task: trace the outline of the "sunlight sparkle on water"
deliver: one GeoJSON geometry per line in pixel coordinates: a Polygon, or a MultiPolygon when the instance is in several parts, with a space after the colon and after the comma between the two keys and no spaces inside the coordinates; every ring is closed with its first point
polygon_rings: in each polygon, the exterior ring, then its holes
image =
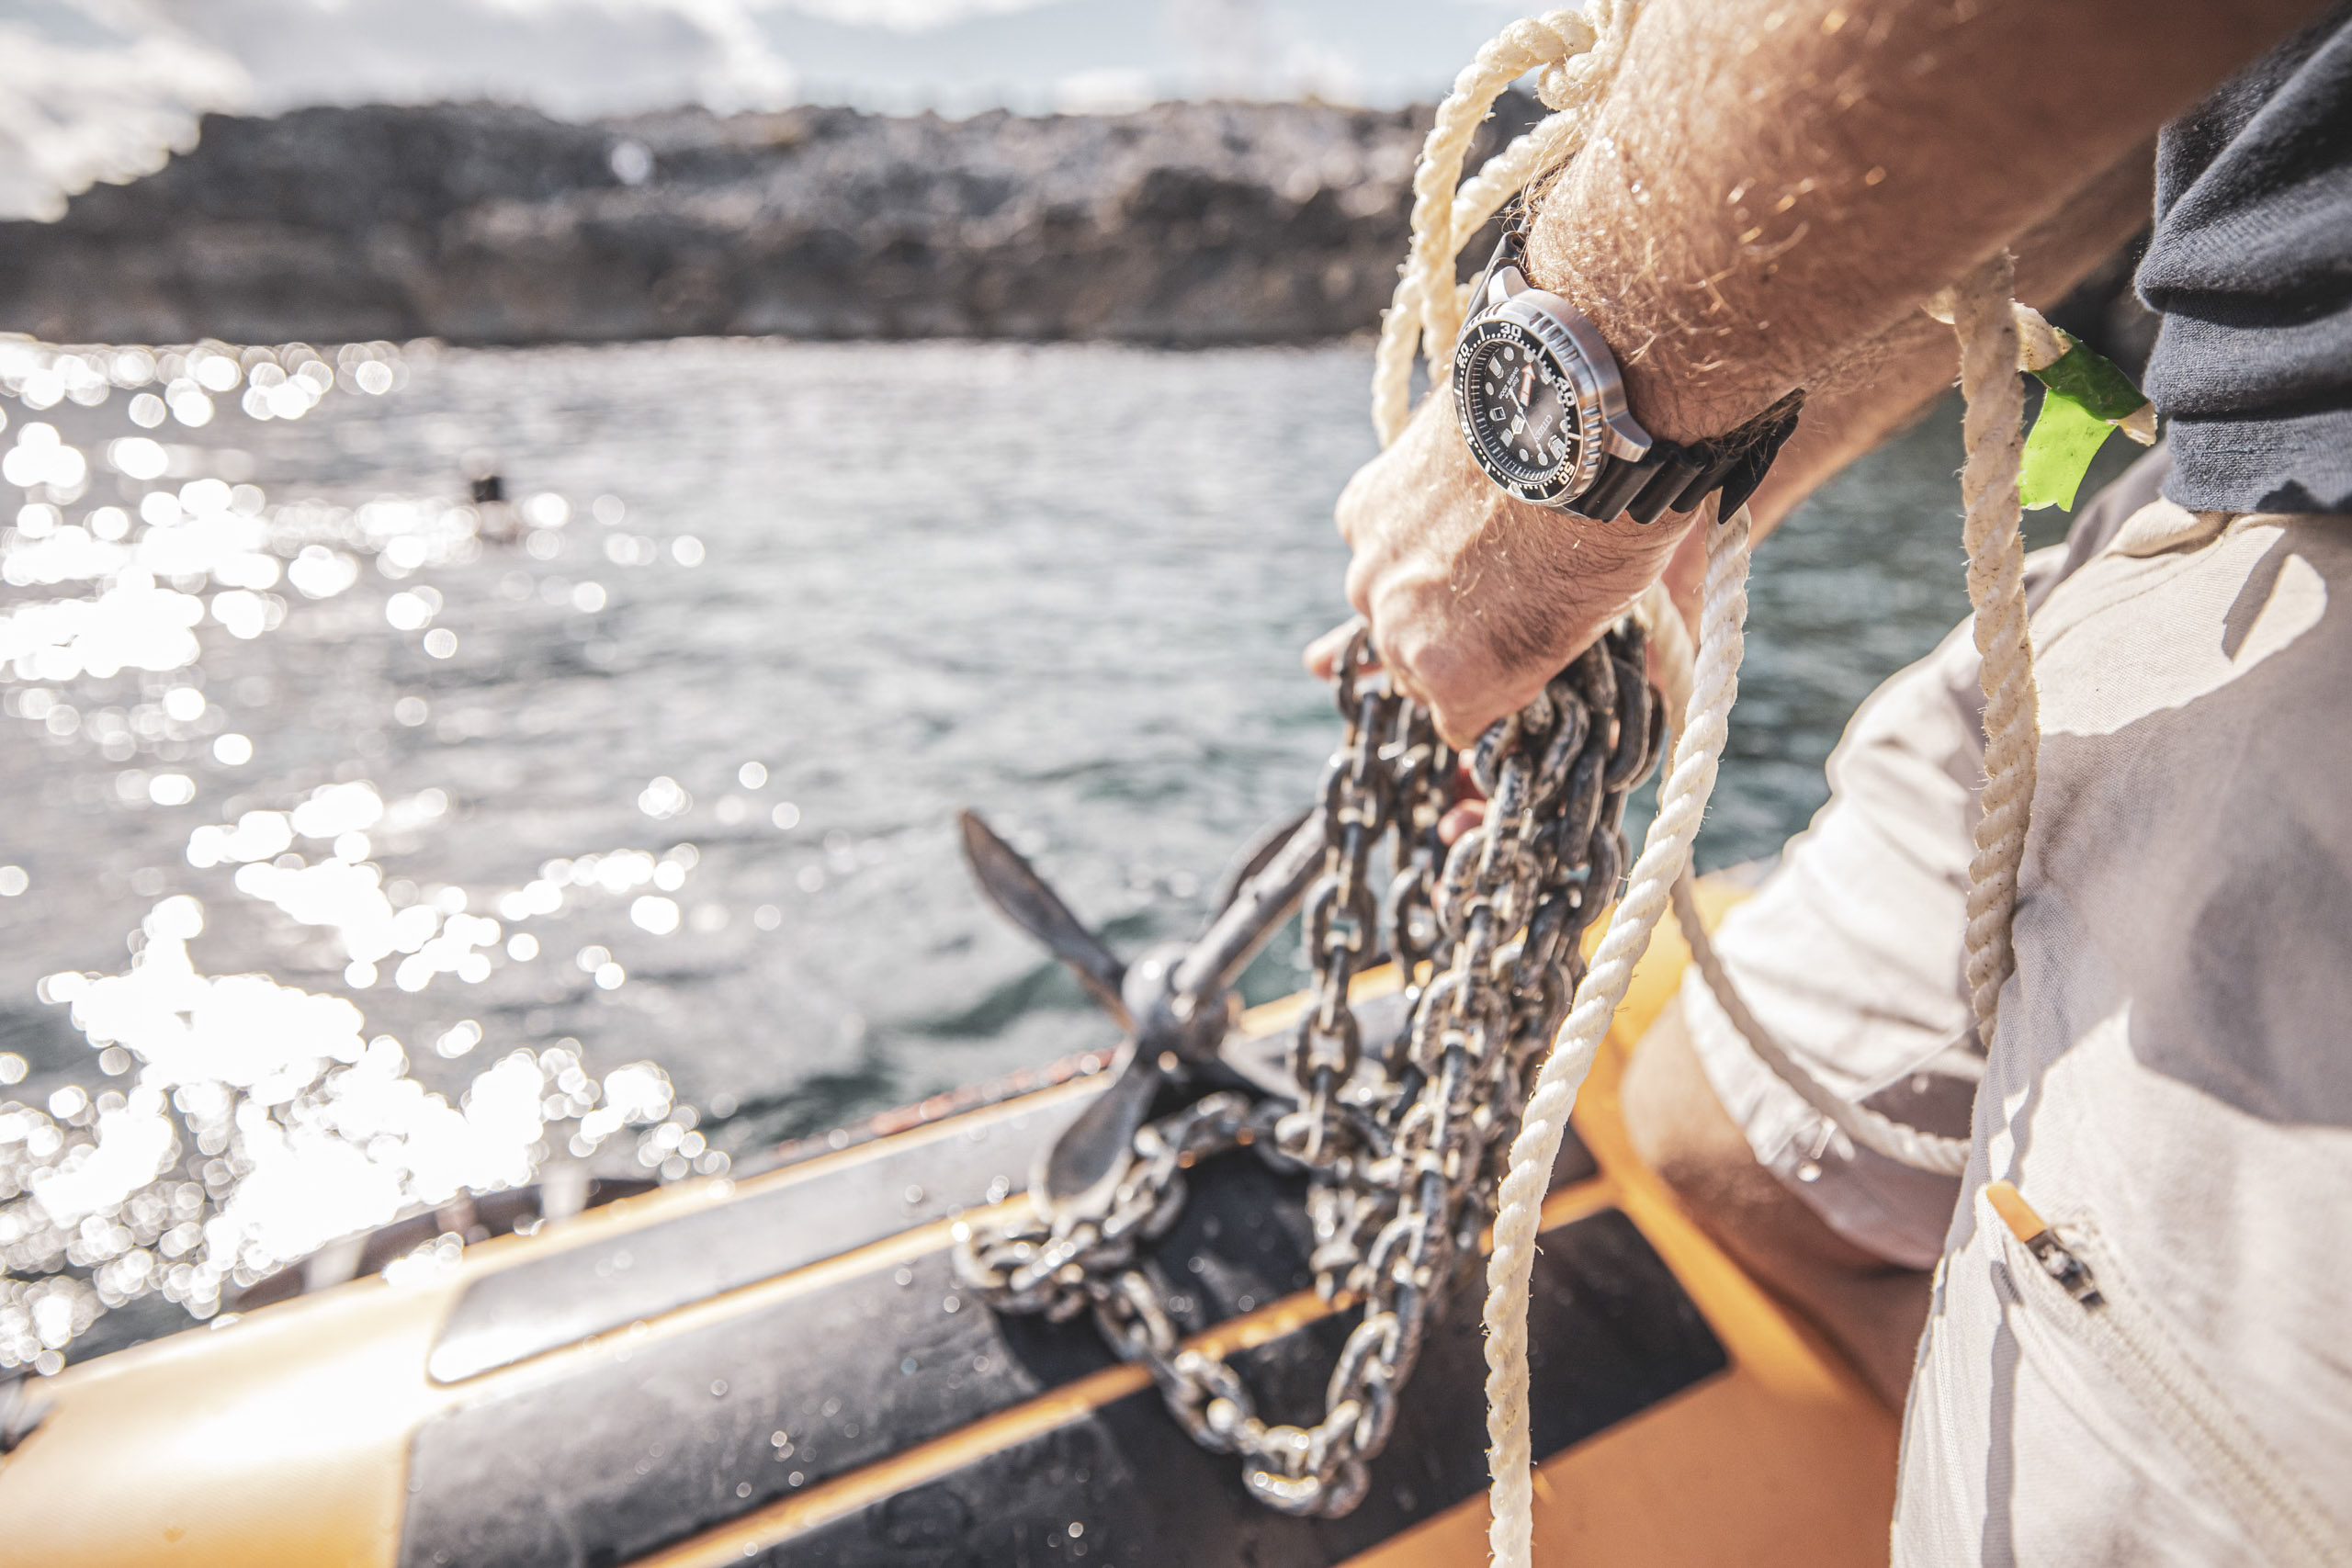
{"type": "MultiPolygon", "coordinates": [[[[0,423],[0,479],[22,492],[1,540],[0,708],[63,757],[93,755],[120,770],[100,777],[112,808],[162,814],[206,802],[179,857],[206,890],[153,898],[117,971],[57,970],[39,980],[38,1002],[61,1010],[97,1058],[99,1089],[64,1083],[27,1103],[0,1099],[0,1363],[56,1371],[67,1348],[107,1310],[154,1293],[209,1317],[230,1293],[333,1241],[463,1192],[528,1183],[548,1157],[586,1158],[624,1133],[639,1137],[634,1165],[669,1177],[725,1172],[657,1064],[638,1060],[593,1076],[572,1040],[499,1046],[480,1020],[464,1018],[423,1038],[429,1058],[495,1057],[452,1093],[420,1083],[401,1040],[370,1028],[361,1000],[260,973],[207,974],[190,952],[219,908],[259,909],[320,948],[307,962],[353,992],[468,987],[541,953],[528,922],[596,908],[655,936],[689,923],[675,898],[699,858],[690,844],[657,853],[624,844],[548,863],[520,887],[417,886],[380,863],[446,825],[454,807],[438,786],[391,795],[353,764],[332,782],[220,803],[198,762],[242,770],[257,751],[224,708],[232,683],[207,668],[209,653],[272,637],[299,604],[331,606],[372,574],[395,584],[374,625],[436,660],[460,652],[440,591],[418,576],[480,559],[486,524],[475,506],[388,494],[350,504],[270,499],[240,453],[176,445],[178,434],[225,420],[300,421],[331,398],[380,399],[408,384],[408,363],[392,344],[61,348],[0,334],[0,393],[47,417],[0,423]],[[74,437],[117,389],[135,393],[110,412],[130,430],[74,437]],[[136,702],[112,694],[124,678],[141,683],[136,702]]],[[[537,541],[573,520],[566,497],[542,491],[522,506],[537,541]]],[[[600,554],[613,565],[646,566],[665,549],[650,536],[616,535],[600,554]]],[[[664,777],[639,798],[647,818],[676,816],[692,798],[664,777]]],[[[463,1239],[447,1235],[385,1271],[392,1279],[447,1262],[463,1239]]],[[[0,899],[42,898],[25,865],[0,865],[0,899]]],[[[628,985],[627,970],[599,947],[586,978],[606,993],[628,985]]],[[[575,614],[601,613],[612,595],[589,581],[561,590],[575,614]]],[[[402,695],[387,716],[413,728],[431,716],[424,697],[402,695]]],[[[0,1089],[28,1077],[25,1056],[0,1052],[0,1089]]],[[[130,874],[133,890],[168,888],[175,879],[150,866],[130,874]]],[[[607,527],[626,514],[617,497],[599,495],[590,510],[607,527]]],[[[680,565],[704,558],[697,540],[665,542],[680,565]]],[[[720,929],[724,908],[697,907],[695,930],[720,929]]]]}

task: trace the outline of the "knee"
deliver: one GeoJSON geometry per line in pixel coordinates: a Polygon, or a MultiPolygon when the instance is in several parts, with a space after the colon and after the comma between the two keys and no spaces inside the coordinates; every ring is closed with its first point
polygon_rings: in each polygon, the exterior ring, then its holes
{"type": "Polygon", "coordinates": [[[1743,1133],[1719,1102],[1700,1063],[1679,1003],[1665,1010],[1636,1048],[1621,1087],[1621,1109],[1627,1134],[1635,1153],[1710,1229],[1736,1222],[1759,1206],[1776,1206],[1782,1197],[1777,1179],[1758,1164],[1743,1133]]]}

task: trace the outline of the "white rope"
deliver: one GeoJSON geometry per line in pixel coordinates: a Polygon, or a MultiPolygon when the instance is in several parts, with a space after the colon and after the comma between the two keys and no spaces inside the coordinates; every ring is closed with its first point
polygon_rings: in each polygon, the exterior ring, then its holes
{"type": "Polygon", "coordinates": [[[1535,1083],[1500,1190],[1486,1300],[1489,1460],[1493,1481],[1490,1550],[1499,1568],[1528,1568],[1532,1548],[1532,1483],[1527,1362],[1528,1300],[1545,1179],[1560,1146],[1575,1100],[1684,865],[1714,781],[1736,693],[1747,601],[1749,517],[1745,506],[1728,524],[1711,529],[1693,693],[1676,739],[1671,768],[1660,792],[1659,807],[1623,894],[1535,1083]]]}
{"type": "MultiPolygon", "coordinates": [[[[1672,887],[1672,908],[1697,970],[1735,1029],[1766,1066],[1820,1115],[1856,1144],[1911,1168],[1950,1176],[1964,1170],[1971,1141],[1930,1134],[1883,1115],[1834,1091],[1788,1053],[1747,1006],[1727,971],[1699,913],[1691,871],[1687,864],[1672,887]]],[[[1694,655],[1686,627],[1661,580],[1645,592],[1634,613],[1647,631],[1653,677],[1670,714],[1686,710],[1694,682],[1694,655]]]]}
{"type": "MultiPolygon", "coordinates": [[[[2016,324],[2019,370],[2035,374],[2056,363],[2076,346],[2075,338],[2049,322],[2037,310],[2014,299],[2009,307],[2016,324]]],[[[2138,446],[2153,446],[2158,432],[2154,402],[2145,400],[2134,412],[2116,422],[2116,427],[2138,446]]],[[[1933,319],[1951,326],[1954,322],[1955,289],[1949,287],[1929,299],[1922,309],[1933,319]]]]}
{"type": "MultiPolygon", "coordinates": [[[[2017,332],[2017,368],[2031,374],[2055,363],[2074,346],[2073,340],[2033,308],[2013,299],[2008,307],[2017,332]]],[[[1945,325],[1955,326],[1960,293],[1965,283],[1944,288],[1930,297],[1921,307],[1924,313],[1945,325]]]]}
{"type": "Polygon", "coordinates": [[[1749,1010],[1729,977],[1698,912],[1691,877],[1687,868],[1671,890],[1675,916],[1690,947],[1693,964],[1736,1031],[1760,1060],[1809,1106],[1856,1144],[1908,1167],[1939,1175],[1955,1176],[1964,1170],[1972,1146],[1971,1140],[1931,1134],[1883,1115],[1829,1089],[1790,1055],[1749,1010]]]}
{"type": "Polygon", "coordinates": [[[1966,976],[1980,1043],[1989,1051],[1996,1033],[2000,987],[2014,970],[2011,926],[2036,773],[2038,711],[2024,583],[2018,480],[2023,441],[2017,323],[2011,307],[2013,263],[2005,251],[1976,268],[1953,290],[1954,323],[1961,344],[1966,459],[1962,475],[1968,586],[1984,700],[1985,770],[1967,902],[1966,976]]]}
{"type": "MultiPolygon", "coordinates": [[[[1886,1117],[1830,1089],[1792,1056],[1749,1010],[1724,966],[1698,909],[1691,871],[1687,864],[1672,887],[1672,910],[1690,953],[1692,964],[1735,1028],[1758,1057],[1808,1105],[1855,1143],[1911,1168],[1953,1176],[1963,1170],[1971,1145],[1968,1139],[1942,1137],[1886,1117]]],[[[1694,681],[1693,656],[1686,628],[1661,581],[1647,590],[1634,613],[1648,632],[1653,675],[1669,713],[1686,709],[1694,681]]]]}
{"type": "MultiPolygon", "coordinates": [[[[1751,520],[1745,509],[1710,534],[1698,655],[1659,807],[1620,904],[1535,1083],[1500,1190],[1486,1303],[1492,1556],[1500,1568],[1529,1568],[1533,1530],[1527,1360],[1528,1299],[1543,1192],[1579,1090],[1658,920],[1679,889],[1697,961],[1730,1008],[1737,1002],[1688,900],[1689,852],[1717,773],[1743,646],[1751,520]]],[[[1589,0],[1583,15],[1565,10],[1512,24],[1464,71],[1438,112],[1415,175],[1411,248],[1375,353],[1373,418],[1384,446],[1397,438],[1410,416],[1410,375],[1417,347],[1441,378],[1470,302],[1455,276],[1460,249],[1511,195],[1573,156],[1584,145],[1596,107],[1620,65],[1641,0],[1589,0]],[[1539,98],[1555,112],[1464,183],[1465,152],[1496,97],[1518,76],[1540,68],[1539,98]]],[[[1968,904],[1967,972],[1981,1039],[1991,1042],[1999,987],[2015,966],[2008,933],[2031,794],[2038,726],[2025,617],[2017,476],[2022,448],[2019,326],[2010,298],[2010,263],[2004,254],[1944,295],[1962,341],[1968,464],[1963,475],[1970,593],[1984,666],[1987,777],[1968,904]]],[[[1855,1141],[1926,1168],[1947,1169],[1966,1144],[1922,1134],[1839,1100],[1814,1082],[1758,1025],[1750,1038],[1766,1060],[1855,1141]]],[[[1676,618],[1670,604],[1653,592],[1643,608],[1657,630],[1676,618]]],[[[2031,349],[2045,355],[2055,341],[2037,315],[2031,349]]]]}
{"type": "Polygon", "coordinates": [[[1686,712],[1693,685],[1696,652],[1689,627],[1662,578],[1651,583],[1636,604],[1632,615],[1645,631],[1652,679],[1662,699],[1664,713],[1676,716],[1686,712]]]}
{"type": "MultiPolygon", "coordinates": [[[[2030,373],[2053,363],[2072,344],[2036,311],[2010,299],[2010,263],[2002,255],[1929,302],[1928,312],[1961,333],[1969,467],[1962,482],[1971,504],[1964,534],[1969,558],[1969,584],[1986,703],[1985,812],[1976,831],[1968,902],[1967,972],[1980,1041],[1989,1043],[1995,1025],[1998,989],[2015,966],[2009,934],[2035,772],[2038,728],[2018,528],[2018,468],[2022,448],[2022,394],[2014,376],[1998,374],[2004,364],[2030,373]]],[[[1828,1089],[1788,1053],[1745,1005],[1700,920],[1687,872],[1674,888],[1674,906],[1696,966],[1727,1018],[1758,1058],[1811,1107],[1858,1145],[1917,1169],[1951,1177],[1965,1171],[1971,1140],[1939,1136],[1880,1114],[1828,1089]]]]}

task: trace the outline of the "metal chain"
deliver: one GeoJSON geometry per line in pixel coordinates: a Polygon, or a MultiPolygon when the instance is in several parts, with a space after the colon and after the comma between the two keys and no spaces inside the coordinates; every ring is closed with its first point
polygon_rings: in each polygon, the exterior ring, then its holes
{"type": "Polygon", "coordinates": [[[1483,820],[1446,850],[1438,825],[1465,792],[1460,758],[1437,737],[1426,710],[1393,694],[1361,630],[1340,662],[1336,695],[1347,729],[1322,785],[1325,867],[1302,908],[1313,986],[1288,1055],[1295,1104],[1221,1090],[1137,1131],[1121,1179],[1095,1204],[988,1231],[957,1227],[958,1272],[997,1310],[1066,1321],[1089,1309],[1115,1353],[1149,1368],[1172,1415],[1204,1449],[1240,1455],[1251,1495],[1284,1513],[1340,1517],[1360,1502],[1433,1314],[1484,1231],[1535,1067],[1582,976],[1581,935],[1612,898],[1628,857],[1621,819],[1626,793],[1654,767],[1661,736],[1640,629],[1627,621],[1572,663],[1531,705],[1489,729],[1465,761],[1487,806],[1483,820]],[[1244,1381],[1227,1360],[1183,1346],[1169,1306],[1136,1259],[1182,1213],[1189,1166],[1250,1143],[1278,1167],[1307,1169],[1317,1292],[1363,1308],[1328,1383],[1323,1419],[1306,1427],[1261,1421],[1244,1381]],[[1408,979],[1409,1025],[1389,1049],[1368,1061],[1349,992],[1354,978],[1385,952],[1408,979]],[[1396,870],[1383,891],[1373,882],[1382,844],[1396,870]]]}

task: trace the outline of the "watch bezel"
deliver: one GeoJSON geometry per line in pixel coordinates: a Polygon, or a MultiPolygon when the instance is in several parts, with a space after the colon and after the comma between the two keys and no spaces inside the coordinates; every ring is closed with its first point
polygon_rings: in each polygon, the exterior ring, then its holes
{"type": "Polygon", "coordinates": [[[1499,487],[1521,501],[1550,506],[1563,506],[1593,487],[1606,454],[1601,390],[1595,371],[1572,339],[1544,313],[1516,309],[1521,298],[1515,297],[1467,324],[1456,344],[1452,379],[1458,429],[1482,470],[1499,487]],[[1566,389],[1575,428],[1576,452],[1533,479],[1520,479],[1500,468],[1473,415],[1474,367],[1480,361],[1484,347],[1505,339],[1544,357],[1566,389]]]}
{"type": "Polygon", "coordinates": [[[1456,342],[1450,384],[1454,395],[1457,427],[1481,470],[1509,495],[1573,515],[1587,516],[1575,503],[1600,487],[1611,458],[1638,464],[1648,456],[1654,442],[1627,409],[1623,381],[1615,359],[1597,328],[1563,298],[1531,285],[1517,263],[1521,235],[1507,233],[1475,292],[1476,308],[1456,342]],[[1498,468],[1470,416],[1473,364],[1487,343],[1506,331],[1542,352],[1561,374],[1571,396],[1579,447],[1573,466],[1564,461],[1537,480],[1523,480],[1498,468]]]}

